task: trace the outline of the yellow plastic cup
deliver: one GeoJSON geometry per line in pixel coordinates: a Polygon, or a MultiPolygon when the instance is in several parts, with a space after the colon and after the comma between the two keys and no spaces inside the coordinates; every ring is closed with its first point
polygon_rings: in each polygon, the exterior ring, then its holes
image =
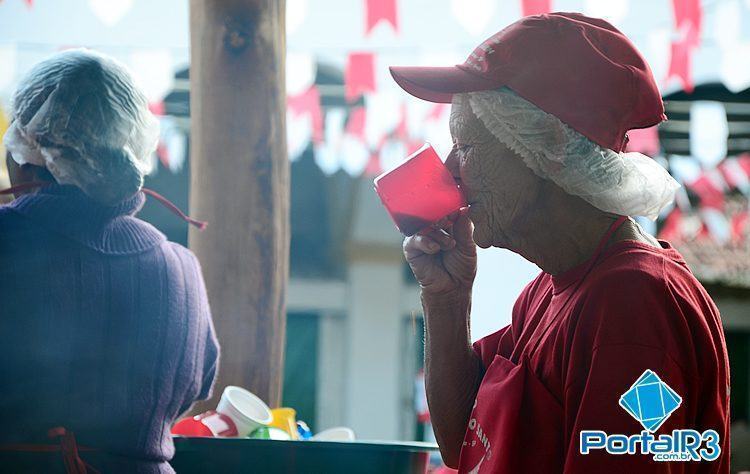
{"type": "Polygon", "coordinates": [[[268,426],[278,428],[288,433],[293,440],[299,439],[296,422],[296,410],[286,407],[279,408],[271,409],[272,419],[268,426]]]}

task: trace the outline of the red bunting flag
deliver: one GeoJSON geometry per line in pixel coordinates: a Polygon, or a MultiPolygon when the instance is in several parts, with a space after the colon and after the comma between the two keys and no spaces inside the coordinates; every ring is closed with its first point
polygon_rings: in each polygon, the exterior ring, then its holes
{"type": "Polygon", "coordinates": [[[351,53],[348,58],[345,70],[345,96],[348,102],[354,100],[364,93],[375,92],[374,53],[351,53]]]}
{"type": "Polygon", "coordinates": [[[372,177],[379,175],[383,172],[382,168],[380,164],[380,157],[378,152],[372,152],[364,171],[365,176],[372,177]]]}
{"type": "Polygon", "coordinates": [[[522,16],[543,14],[551,12],[551,0],[522,0],[522,16]]]}
{"type": "Polygon", "coordinates": [[[442,103],[434,104],[434,105],[428,114],[426,119],[431,120],[439,120],[442,116],[449,107],[448,104],[442,103]]]}
{"type": "MultiPolygon", "coordinates": [[[[383,160],[389,163],[394,149],[390,148],[385,152],[384,151],[387,147],[391,147],[396,143],[402,143],[406,148],[406,150],[410,150],[414,147],[414,143],[409,140],[409,134],[407,118],[407,106],[403,102],[400,107],[400,117],[399,121],[392,130],[382,136],[379,141],[375,150],[372,154],[365,170],[366,176],[375,176],[379,174],[383,171],[383,160]],[[387,154],[384,159],[383,153],[387,154]]],[[[404,154],[402,158],[406,158],[407,154],[404,154]]],[[[416,147],[421,146],[420,142],[416,147]]]]}
{"type": "Polygon", "coordinates": [[[395,32],[398,32],[397,7],[397,0],[365,0],[366,20],[365,34],[368,35],[379,22],[383,21],[390,24],[395,32]]]}
{"type": "Polygon", "coordinates": [[[165,111],[165,105],[164,101],[158,101],[156,102],[149,102],[148,107],[150,112],[155,115],[159,116],[163,116],[166,114],[165,111]]]}
{"type": "Polygon", "coordinates": [[[351,111],[346,127],[346,133],[364,141],[365,139],[366,107],[357,107],[351,111]]]}
{"type": "Polygon", "coordinates": [[[707,225],[706,224],[704,219],[700,219],[700,227],[693,237],[696,240],[706,239],[711,237],[711,233],[707,225]]]}
{"type": "Polygon", "coordinates": [[[704,208],[700,210],[700,214],[703,224],[699,237],[705,235],[705,231],[718,244],[723,245],[729,242],[732,238],[732,234],[731,223],[725,214],[721,211],[714,208],[704,208]]]}
{"type": "Polygon", "coordinates": [[[156,153],[161,163],[164,168],[169,169],[170,167],[170,159],[169,150],[164,141],[160,139],[157,146],[156,153]]]}
{"type": "Polygon", "coordinates": [[[724,204],[725,198],[720,173],[703,173],[700,177],[687,187],[698,195],[701,207],[710,208],[720,210],[724,209],[724,204]]]}
{"type": "MultiPolygon", "coordinates": [[[[25,2],[28,8],[32,8],[33,6],[33,0],[25,0],[25,2]]],[[[3,0],[0,0],[0,2],[1,4],[3,0]]]]}
{"type": "Polygon", "coordinates": [[[743,242],[747,233],[747,227],[750,222],[750,213],[747,211],[743,211],[736,214],[732,217],[731,227],[732,239],[735,243],[743,242]]]}
{"type": "Polygon", "coordinates": [[[671,48],[671,59],[667,79],[675,77],[681,81],[685,91],[692,92],[693,88],[691,69],[693,50],[699,46],[702,24],[702,8],[699,0],[672,0],[674,17],[675,32],[677,39],[673,40],[671,48]]]}
{"type": "Polygon", "coordinates": [[[741,169],[750,177],[750,153],[744,153],[737,157],[737,162],[741,169]]]}
{"type": "Polygon", "coordinates": [[[733,189],[737,189],[743,192],[747,192],[750,191],[750,180],[748,176],[748,172],[741,166],[739,160],[736,158],[726,158],[718,167],[718,168],[727,184],[733,189]]]}
{"type": "Polygon", "coordinates": [[[430,421],[430,416],[426,393],[424,369],[420,369],[415,380],[415,396],[414,398],[415,410],[417,414],[418,423],[426,423],[430,421]]]}
{"type": "Polygon", "coordinates": [[[287,108],[295,115],[300,115],[309,114],[311,118],[313,133],[313,139],[314,143],[321,143],[323,140],[323,115],[320,100],[320,95],[317,86],[312,85],[307,91],[297,95],[287,97],[287,108]]]}
{"type": "Polygon", "coordinates": [[[682,235],[682,231],[681,229],[683,216],[682,212],[678,207],[674,207],[670,214],[666,217],[658,234],[658,238],[661,239],[671,241],[677,241],[681,239],[682,235]]]}
{"type": "Polygon", "coordinates": [[[638,152],[653,157],[659,153],[660,149],[657,126],[653,126],[647,128],[630,130],[627,134],[628,140],[626,150],[630,152],[638,152]]]}

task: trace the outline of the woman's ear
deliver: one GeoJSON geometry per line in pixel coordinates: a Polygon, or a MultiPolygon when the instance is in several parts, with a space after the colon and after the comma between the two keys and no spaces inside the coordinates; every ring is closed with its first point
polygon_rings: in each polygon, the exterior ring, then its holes
{"type": "Polygon", "coordinates": [[[27,182],[26,177],[23,172],[20,165],[18,165],[12,157],[10,151],[6,151],[6,157],[5,161],[11,185],[13,186],[27,182]]]}
{"type": "Polygon", "coordinates": [[[34,181],[43,181],[52,183],[56,183],[56,180],[49,171],[45,168],[33,165],[24,165],[31,167],[34,174],[34,181]]]}
{"type": "Polygon", "coordinates": [[[13,158],[10,152],[6,150],[6,164],[10,180],[12,186],[27,183],[39,181],[56,182],[52,176],[45,168],[29,164],[19,165],[13,158]]]}

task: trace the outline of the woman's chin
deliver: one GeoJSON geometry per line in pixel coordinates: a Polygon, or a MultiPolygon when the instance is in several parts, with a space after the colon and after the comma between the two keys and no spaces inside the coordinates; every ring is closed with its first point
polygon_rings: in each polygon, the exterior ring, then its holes
{"type": "Polygon", "coordinates": [[[477,232],[476,227],[473,234],[473,239],[476,245],[482,249],[486,249],[492,247],[492,240],[487,238],[482,232],[477,232]]]}

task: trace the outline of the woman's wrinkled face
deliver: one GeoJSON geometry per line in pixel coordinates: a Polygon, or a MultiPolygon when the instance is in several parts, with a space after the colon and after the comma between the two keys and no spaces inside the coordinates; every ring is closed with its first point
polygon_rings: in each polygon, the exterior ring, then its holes
{"type": "Polygon", "coordinates": [[[453,104],[450,117],[450,129],[455,144],[445,163],[463,188],[470,207],[469,216],[474,225],[474,241],[482,248],[493,246],[514,250],[523,236],[519,231],[523,223],[534,210],[542,185],[541,181],[523,162],[521,158],[496,139],[473,113],[466,97],[458,97],[453,104]]]}

